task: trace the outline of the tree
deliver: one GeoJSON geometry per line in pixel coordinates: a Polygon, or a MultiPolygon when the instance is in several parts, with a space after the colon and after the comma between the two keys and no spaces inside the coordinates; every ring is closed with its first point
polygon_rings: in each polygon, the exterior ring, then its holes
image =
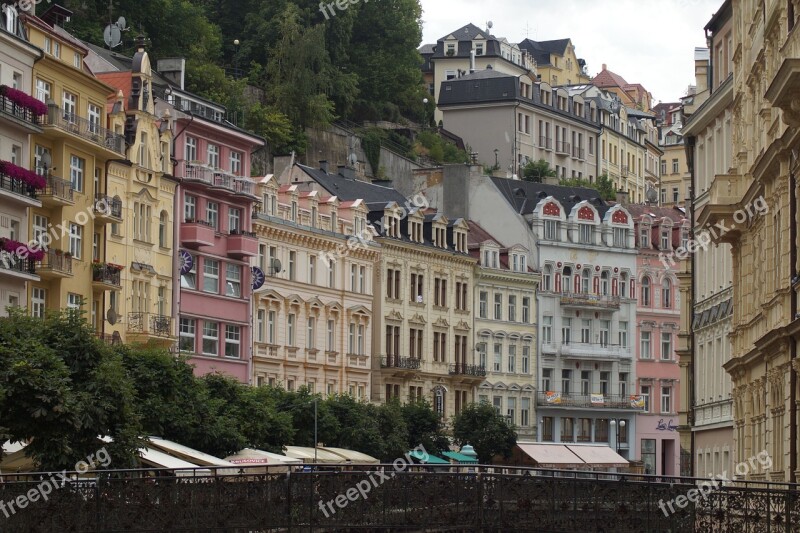
{"type": "Polygon", "coordinates": [[[550,177],[557,177],[556,171],[550,167],[549,163],[544,159],[540,159],[537,161],[528,161],[522,170],[524,180],[539,183],[543,183],[545,178],[550,177]]]}
{"type": "Polygon", "coordinates": [[[407,428],[409,449],[422,445],[428,453],[436,453],[441,450],[448,449],[448,440],[444,435],[441,419],[437,413],[433,411],[430,403],[423,398],[403,405],[401,411],[407,428]]]}
{"type": "Polygon", "coordinates": [[[605,200],[615,200],[616,194],[613,183],[608,177],[606,173],[602,173],[595,181],[591,182],[587,180],[574,178],[572,179],[563,179],[559,181],[559,185],[573,187],[579,187],[595,189],[599,192],[601,197],[605,200]]]}
{"type": "Polygon", "coordinates": [[[512,450],[516,443],[517,435],[513,426],[489,404],[485,402],[470,404],[453,419],[453,438],[459,445],[472,444],[477,454],[481,464],[490,464],[495,456],[510,457],[512,450]]]}

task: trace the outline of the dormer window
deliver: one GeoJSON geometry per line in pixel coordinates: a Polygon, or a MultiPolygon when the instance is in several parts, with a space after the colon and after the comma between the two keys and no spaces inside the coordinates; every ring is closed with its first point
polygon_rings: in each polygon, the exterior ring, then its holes
{"type": "Polygon", "coordinates": [[[484,44],[482,43],[475,43],[475,50],[476,56],[480,56],[484,55],[484,44]]]}
{"type": "Polygon", "coordinates": [[[18,15],[16,9],[12,6],[4,6],[3,11],[6,32],[16,35],[17,31],[17,27],[18,15]]]}
{"type": "Polygon", "coordinates": [[[559,220],[545,219],[544,222],[544,232],[543,238],[546,240],[550,240],[554,241],[558,240],[559,236],[559,220]]]}
{"type": "Polygon", "coordinates": [[[434,245],[441,248],[447,248],[446,229],[437,226],[434,230],[434,245]]]}
{"type": "Polygon", "coordinates": [[[649,225],[643,225],[640,229],[640,248],[650,248],[650,229],[649,225]]]}
{"type": "Polygon", "coordinates": [[[670,228],[661,228],[661,240],[660,245],[661,243],[660,250],[670,250],[670,228]]]}
{"type": "Polygon", "coordinates": [[[422,231],[422,223],[417,221],[411,221],[409,224],[409,238],[414,242],[423,242],[422,231]]]}
{"type": "Polygon", "coordinates": [[[483,266],[487,268],[498,268],[499,260],[498,262],[499,252],[495,250],[485,250],[484,255],[483,266]]]}
{"type": "Polygon", "coordinates": [[[446,55],[451,56],[455,55],[455,43],[448,43],[446,46],[446,55]]]}
{"type": "Polygon", "coordinates": [[[579,224],[579,242],[585,244],[594,244],[594,226],[590,224],[579,224]]]}
{"type": "Polygon", "coordinates": [[[512,272],[527,272],[526,260],[526,256],[522,254],[514,253],[510,256],[512,257],[512,272]]]}

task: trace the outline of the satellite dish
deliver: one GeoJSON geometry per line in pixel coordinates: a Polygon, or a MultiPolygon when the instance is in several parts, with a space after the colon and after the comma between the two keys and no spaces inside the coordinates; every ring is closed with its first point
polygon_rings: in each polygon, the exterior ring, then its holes
{"type": "Polygon", "coordinates": [[[657,201],[657,193],[655,189],[653,188],[649,188],[646,193],[646,197],[649,203],[654,203],[657,201]]]}
{"type": "Polygon", "coordinates": [[[118,316],[116,312],[113,308],[109,308],[107,312],[106,317],[106,318],[110,325],[115,325],[118,319],[118,316]]]}
{"type": "Polygon", "coordinates": [[[492,29],[493,27],[493,23],[492,21],[488,21],[487,24],[487,28],[492,29]]]}
{"type": "Polygon", "coordinates": [[[350,153],[348,159],[351,167],[355,167],[358,161],[357,156],[355,153],[350,153]]]}
{"type": "Polygon", "coordinates": [[[119,27],[115,24],[111,24],[106,26],[103,33],[104,37],[104,42],[109,48],[113,48],[121,44],[121,32],[119,27]]]}
{"type": "Polygon", "coordinates": [[[270,260],[269,269],[271,277],[278,273],[282,272],[282,266],[281,261],[276,258],[274,258],[270,260]]]}
{"type": "Polygon", "coordinates": [[[118,20],[116,24],[116,25],[120,30],[124,31],[126,28],[126,20],[125,18],[121,16],[118,20]]]}

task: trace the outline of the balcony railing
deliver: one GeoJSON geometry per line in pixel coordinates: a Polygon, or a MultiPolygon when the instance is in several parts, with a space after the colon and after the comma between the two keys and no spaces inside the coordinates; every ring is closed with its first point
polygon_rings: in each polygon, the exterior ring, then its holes
{"type": "Polygon", "coordinates": [[[14,254],[13,254],[4,251],[0,253],[0,270],[10,271],[23,274],[36,275],[36,262],[32,259],[23,259],[14,254]]]}
{"type": "Polygon", "coordinates": [[[42,260],[38,262],[37,270],[42,274],[49,273],[65,276],[69,276],[72,275],[72,267],[73,259],[71,255],[65,255],[65,253],[60,250],[49,249],[42,260]]]}
{"type": "Polygon", "coordinates": [[[381,368],[396,368],[412,370],[416,370],[420,368],[421,364],[421,360],[418,358],[394,356],[390,355],[381,358],[381,368]]]}
{"type": "Polygon", "coordinates": [[[0,172],[0,189],[22,196],[29,198],[34,200],[38,198],[37,189],[33,186],[20,179],[11,177],[0,172]]]}
{"type": "Polygon", "coordinates": [[[170,337],[172,332],[171,323],[171,317],[160,315],[138,312],[132,312],[128,314],[128,331],[136,333],[145,333],[156,336],[163,337],[170,337]]]}
{"type": "Polygon", "coordinates": [[[629,167],[624,165],[624,166],[621,167],[621,174],[623,177],[627,177],[630,173],[630,171],[629,167]]]}
{"type": "Polygon", "coordinates": [[[121,271],[118,267],[100,263],[92,264],[93,278],[92,277],[93,282],[115,287],[121,287],[121,271]]]}
{"type": "Polygon", "coordinates": [[[474,365],[470,365],[459,363],[449,365],[449,375],[461,375],[481,377],[486,377],[486,369],[484,366],[474,365]]]}
{"type": "Polygon", "coordinates": [[[620,306],[620,297],[616,296],[605,296],[592,294],[567,292],[560,295],[561,304],[565,306],[574,307],[610,308],[618,309],[620,306]]]}
{"type": "Polygon", "coordinates": [[[537,393],[537,406],[574,408],[597,409],[621,409],[637,411],[644,411],[644,404],[639,396],[605,395],[601,394],[581,395],[549,391],[537,393]]]}
{"type": "Polygon", "coordinates": [[[545,136],[540,136],[539,139],[539,147],[545,149],[552,149],[552,138],[549,138],[545,136]]]}
{"type": "Polygon", "coordinates": [[[47,184],[45,189],[42,193],[42,196],[51,197],[52,199],[67,203],[74,203],[74,190],[70,181],[54,176],[49,176],[46,178],[47,184]]]}
{"type": "Polygon", "coordinates": [[[255,183],[249,178],[236,175],[228,171],[212,167],[200,161],[188,161],[184,160],[179,162],[175,171],[176,176],[189,180],[198,181],[214,187],[225,189],[234,193],[251,195],[255,195],[255,183]]]}
{"type": "Polygon", "coordinates": [[[95,197],[94,207],[94,211],[98,214],[117,219],[122,219],[122,204],[121,200],[113,198],[101,193],[97,193],[95,197]]]}
{"type": "Polygon", "coordinates": [[[34,113],[32,109],[23,106],[15,102],[4,95],[0,93],[0,110],[5,113],[30,124],[36,126],[40,125],[42,120],[38,115],[34,113]]]}
{"type": "Polygon", "coordinates": [[[122,155],[125,153],[125,141],[124,136],[107,129],[94,122],[66,111],[54,104],[50,104],[46,121],[46,125],[54,126],[64,131],[66,131],[83,138],[97,145],[122,155]]]}
{"type": "Polygon", "coordinates": [[[586,356],[590,357],[595,356],[599,358],[613,356],[617,357],[622,356],[626,356],[631,357],[630,347],[613,344],[606,342],[594,343],[572,342],[562,343],[558,348],[559,354],[567,356],[586,356]]]}
{"type": "Polygon", "coordinates": [[[577,147],[573,147],[572,152],[572,157],[575,158],[582,160],[585,159],[585,150],[582,148],[577,147]]]}
{"type": "Polygon", "coordinates": [[[569,155],[571,150],[569,142],[559,141],[556,142],[556,147],[555,151],[560,154],[569,155]]]}
{"type": "Polygon", "coordinates": [[[97,333],[96,336],[99,340],[105,344],[110,346],[114,346],[121,345],[122,341],[120,334],[116,332],[113,334],[97,333]]]}

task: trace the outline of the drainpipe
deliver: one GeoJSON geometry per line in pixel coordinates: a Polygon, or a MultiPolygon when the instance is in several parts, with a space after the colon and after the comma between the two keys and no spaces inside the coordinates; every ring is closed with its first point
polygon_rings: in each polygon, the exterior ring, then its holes
{"type": "MultiPolygon", "coordinates": [[[[790,440],[789,482],[796,483],[796,477],[798,448],[797,443],[798,436],[797,403],[797,370],[794,366],[797,358],[797,337],[791,334],[790,339],[790,389],[790,440]]],[[[790,210],[790,262],[792,273],[792,280],[796,274],[798,256],[797,249],[797,203],[795,167],[796,159],[792,151],[789,176],[790,210]]],[[[798,299],[796,290],[793,286],[790,295],[790,322],[795,321],[798,310],[798,299]]]]}
{"type": "MultiPolygon", "coordinates": [[[[180,237],[180,226],[183,213],[181,208],[182,188],[182,183],[180,179],[176,177],[176,185],[173,200],[173,240],[172,245],[173,251],[172,274],[172,313],[175,329],[179,329],[180,306],[181,298],[180,251],[181,240],[180,237]]],[[[179,354],[179,349],[175,351],[179,354]]]]}
{"type": "MultiPolygon", "coordinates": [[[[695,349],[693,325],[694,309],[693,304],[689,307],[688,328],[689,350],[691,354],[687,375],[688,379],[688,391],[687,422],[690,426],[694,426],[694,414],[695,398],[694,383],[695,361],[695,349]]],[[[694,168],[694,149],[696,141],[695,136],[686,137],[686,144],[685,148],[690,176],[691,185],[689,198],[686,207],[686,211],[690,221],[689,230],[689,242],[694,242],[695,235],[694,230],[695,215],[694,207],[696,184],[696,174],[694,168]]],[[[691,264],[691,300],[693,303],[696,290],[696,254],[690,254],[691,264]]],[[[690,476],[694,476],[695,434],[690,428],[690,447],[689,472],[690,476]]]]}

